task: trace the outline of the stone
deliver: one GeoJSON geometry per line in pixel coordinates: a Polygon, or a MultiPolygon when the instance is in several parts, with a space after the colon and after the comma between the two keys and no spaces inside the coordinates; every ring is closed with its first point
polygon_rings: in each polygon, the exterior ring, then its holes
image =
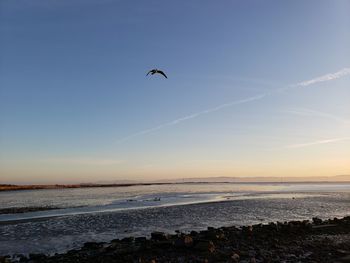
{"type": "Polygon", "coordinates": [[[46,258],[46,255],[42,254],[29,254],[29,258],[32,260],[42,260],[46,258]]]}
{"type": "Polygon", "coordinates": [[[101,244],[100,243],[92,242],[86,242],[83,247],[87,249],[97,249],[101,247],[101,244]]]}
{"type": "Polygon", "coordinates": [[[151,235],[151,239],[157,241],[161,241],[166,240],[168,239],[165,233],[163,232],[152,232],[151,235]]]}
{"type": "Polygon", "coordinates": [[[232,257],[231,255],[231,259],[232,259],[234,263],[238,263],[240,258],[240,257],[237,253],[233,253],[232,257]]]}
{"type": "Polygon", "coordinates": [[[125,243],[132,243],[134,241],[134,237],[126,237],[120,240],[122,241],[120,242],[125,243]]]}
{"type": "Polygon", "coordinates": [[[147,238],[145,237],[136,237],[135,240],[136,243],[143,243],[147,241],[147,238]]]}
{"type": "Polygon", "coordinates": [[[213,242],[212,241],[204,240],[198,240],[195,245],[194,248],[194,249],[205,252],[209,252],[211,253],[215,251],[215,246],[213,242]]]}
{"type": "Polygon", "coordinates": [[[317,217],[313,217],[312,220],[315,225],[319,225],[322,224],[322,220],[317,217]]]}
{"type": "Polygon", "coordinates": [[[187,235],[180,237],[179,238],[175,240],[174,245],[177,247],[191,247],[193,244],[193,238],[191,236],[187,235]]]}
{"type": "Polygon", "coordinates": [[[349,263],[350,261],[350,255],[340,258],[339,262],[340,261],[342,263],[349,263]]]}

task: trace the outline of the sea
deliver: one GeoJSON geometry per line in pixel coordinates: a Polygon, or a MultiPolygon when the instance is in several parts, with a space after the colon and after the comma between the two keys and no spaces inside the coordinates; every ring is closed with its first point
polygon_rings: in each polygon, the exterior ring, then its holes
{"type": "Polygon", "coordinates": [[[190,183],[155,185],[140,185],[124,187],[111,187],[10,191],[0,192],[0,209],[18,207],[57,207],[57,209],[43,211],[11,214],[0,214],[0,255],[10,255],[36,253],[54,254],[64,252],[81,247],[85,242],[105,242],[130,236],[150,236],[151,232],[160,231],[171,234],[177,231],[186,233],[192,230],[200,231],[208,227],[235,226],[258,224],[266,224],[270,222],[297,220],[310,220],[314,217],[325,219],[339,217],[350,216],[350,182],[348,183],[190,183]]]}

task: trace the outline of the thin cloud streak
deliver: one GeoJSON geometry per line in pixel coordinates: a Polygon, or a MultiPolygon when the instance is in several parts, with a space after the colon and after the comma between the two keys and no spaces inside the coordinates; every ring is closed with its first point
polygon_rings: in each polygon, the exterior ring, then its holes
{"type": "Polygon", "coordinates": [[[240,100],[233,101],[228,103],[222,104],[216,107],[211,108],[186,116],[180,118],[160,125],[152,128],[135,133],[125,137],[117,141],[117,143],[121,143],[130,139],[141,135],[148,134],[166,127],[175,125],[188,120],[196,118],[202,115],[210,113],[221,110],[222,109],[241,104],[258,100],[263,98],[268,94],[261,94],[259,95],[240,100]]]}
{"type": "Polygon", "coordinates": [[[309,117],[319,117],[331,119],[338,122],[345,124],[350,124],[350,120],[337,116],[332,114],[319,111],[306,108],[291,108],[293,109],[284,110],[283,112],[291,114],[309,117]]]}
{"type": "Polygon", "coordinates": [[[335,138],[322,140],[310,142],[306,143],[296,144],[286,146],[286,148],[301,148],[311,146],[322,144],[324,144],[336,142],[350,140],[350,137],[343,137],[341,138],[335,138]]]}
{"type": "Polygon", "coordinates": [[[89,165],[104,166],[121,164],[125,162],[124,160],[112,159],[102,159],[96,158],[78,157],[75,157],[71,158],[49,158],[38,160],[41,162],[53,164],[60,164],[65,163],[63,164],[78,165],[89,165]]]}
{"type": "Polygon", "coordinates": [[[175,125],[188,120],[196,118],[202,115],[218,111],[225,108],[231,107],[237,105],[259,100],[269,95],[272,95],[284,91],[295,88],[305,87],[316,83],[334,80],[345,76],[350,75],[350,68],[344,68],[337,72],[328,74],[309,80],[297,83],[298,84],[291,85],[271,91],[261,94],[243,99],[234,101],[216,106],[216,107],[211,108],[186,116],[177,119],[166,123],[161,124],[155,127],[137,132],[129,135],[123,138],[116,141],[117,145],[138,136],[148,134],[159,130],[163,128],[175,125]]]}
{"type": "Polygon", "coordinates": [[[332,73],[321,76],[310,80],[301,82],[297,84],[297,86],[301,86],[303,87],[311,85],[316,83],[328,81],[337,79],[345,76],[350,75],[350,68],[345,68],[335,73],[332,73]]]}

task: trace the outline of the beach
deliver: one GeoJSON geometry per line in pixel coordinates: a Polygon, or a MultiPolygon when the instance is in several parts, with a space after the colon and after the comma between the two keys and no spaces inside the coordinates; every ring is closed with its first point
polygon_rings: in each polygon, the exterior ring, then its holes
{"type": "MultiPolygon", "coordinates": [[[[336,255],[337,260],[347,253],[346,246],[349,242],[349,233],[348,218],[338,221],[325,221],[321,224],[327,227],[315,228],[320,222],[313,223],[312,218],[324,220],[349,216],[350,206],[350,184],[273,184],[192,184],[177,186],[136,186],[127,188],[71,189],[5,192],[1,193],[0,209],[17,207],[21,213],[0,213],[0,255],[18,259],[39,254],[41,258],[31,262],[69,262],[74,257],[84,257],[85,262],[97,262],[95,256],[102,259],[110,255],[104,250],[112,246],[117,247],[112,254],[125,250],[125,257],[136,254],[149,261],[155,256],[156,262],[204,262],[205,258],[212,262],[216,262],[219,251],[230,245],[230,253],[235,250],[243,262],[250,262],[246,255],[239,250],[241,246],[237,243],[238,248],[233,246],[233,241],[241,238],[244,246],[248,244],[249,238],[247,230],[251,225],[257,231],[255,235],[258,239],[269,239],[266,244],[257,243],[254,251],[266,250],[277,255],[297,254],[295,261],[289,258],[286,262],[309,262],[300,258],[303,253],[317,255],[317,244],[323,244],[325,237],[329,242],[344,240],[341,244],[327,244],[330,249],[346,251],[336,255]],[[278,251],[271,242],[274,237],[264,237],[271,227],[270,222],[280,222],[273,235],[283,241],[286,251],[278,251]],[[193,248],[202,240],[215,247],[215,254],[203,255],[193,248]],[[208,229],[213,232],[224,231],[231,239],[221,243],[206,236],[208,229]],[[194,241],[190,248],[177,250],[178,238],[194,241]],[[36,211],[22,211],[26,207],[43,208],[36,211]],[[302,230],[290,235],[295,224],[302,230]],[[191,253],[200,261],[192,261],[187,257],[191,253]],[[298,243],[303,252],[297,251],[293,242],[298,243]],[[136,253],[133,249],[139,246],[142,241],[142,249],[136,253]],[[305,240],[309,240],[315,249],[310,249],[305,240]],[[296,220],[303,223],[284,223],[296,220]],[[346,223],[329,227],[326,225],[336,225],[340,222],[346,223]],[[161,258],[165,256],[173,255],[172,258],[161,258]],[[302,231],[307,237],[299,235],[302,231]],[[163,233],[156,236],[151,233],[163,233]]],[[[256,251],[256,262],[280,262],[265,260],[256,251]]],[[[123,262],[140,262],[135,258],[129,259],[123,262]]],[[[225,260],[231,260],[228,255],[225,251],[225,260]]],[[[105,259],[100,262],[115,262],[105,259]]],[[[315,262],[333,262],[316,260],[315,262]]]]}
{"type": "MultiPolygon", "coordinates": [[[[335,218],[323,221],[317,217],[310,220],[283,222],[237,227],[233,226],[217,228],[209,227],[205,230],[186,233],[177,232],[171,235],[161,232],[152,232],[150,238],[142,237],[128,237],[121,239],[115,239],[110,242],[87,242],[81,249],[71,250],[66,253],[49,256],[42,254],[31,254],[27,257],[20,255],[15,256],[17,261],[24,262],[92,262],[147,262],[151,263],[162,262],[237,262],[246,263],[269,262],[308,262],[343,263],[350,262],[350,216],[340,219],[335,218]]],[[[0,262],[10,262],[9,258],[2,257],[0,262]]]]}

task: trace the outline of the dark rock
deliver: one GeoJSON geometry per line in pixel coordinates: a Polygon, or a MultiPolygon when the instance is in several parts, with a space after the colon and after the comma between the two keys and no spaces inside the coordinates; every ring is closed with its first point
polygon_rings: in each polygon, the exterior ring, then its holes
{"type": "Polygon", "coordinates": [[[100,243],[92,242],[86,242],[83,247],[83,248],[90,249],[96,249],[101,248],[101,244],[100,243]]]}
{"type": "Polygon", "coordinates": [[[136,239],[133,237],[126,237],[122,239],[121,242],[124,243],[131,243],[136,239]]]}
{"type": "Polygon", "coordinates": [[[231,258],[234,263],[238,263],[240,259],[240,257],[237,253],[233,253],[233,256],[232,254],[231,258]]]}
{"type": "Polygon", "coordinates": [[[135,240],[136,243],[143,243],[147,241],[147,238],[145,237],[136,237],[135,240]]]}
{"type": "Polygon", "coordinates": [[[313,217],[312,220],[315,225],[319,225],[322,224],[322,220],[317,217],[313,217]]]}
{"type": "Polygon", "coordinates": [[[29,254],[29,258],[32,260],[42,260],[46,258],[46,255],[42,254],[29,254]]]}
{"type": "Polygon", "coordinates": [[[192,236],[197,236],[198,234],[198,232],[196,231],[191,231],[190,234],[192,236]]]}
{"type": "Polygon", "coordinates": [[[209,252],[211,253],[215,251],[215,246],[213,242],[208,240],[199,240],[197,241],[196,242],[194,248],[195,249],[200,251],[209,252]]]}
{"type": "Polygon", "coordinates": [[[339,262],[344,263],[349,263],[350,261],[350,255],[348,255],[339,259],[339,262]]]}
{"type": "MultiPolygon", "coordinates": [[[[209,228],[199,233],[192,231],[190,235],[186,234],[167,235],[162,232],[155,232],[151,234],[152,238],[148,240],[144,237],[116,239],[108,243],[87,242],[82,249],[69,251],[64,254],[56,254],[52,256],[47,256],[40,254],[31,254],[29,258],[22,257],[21,262],[30,263],[39,263],[43,262],[54,263],[96,263],[127,262],[150,263],[151,261],[159,263],[172,262],[191,262],[195,263],[204,262],[259,263],[268,262],[272,263],[283,262],[293,263],[300,262],[328,262],[341,263],[350,262],[350,246],[349,242],[350,226],[350,216],[349,218],[324,220],[316,219],[311,223],[307,221],[293,221],[281,223],[264,225],[257,225],[239,228],[233,227],[209,228]]],[[[9,262],[5,257],[0,257],[0,263],[9,262]]],[[[20,257],[14,255],[13,259],[20,257]]]]}
{"type": "Polygon", "coordinates": [[[136,252],[138,249],[138,247],[126,245],[120,247],[118,247],[116,251],[117,254],[120,255],[132,254],[136,252]]]}
{"type": "Polygon", "coordinates": [[[151,239],[157,241],[161,241],[166,240],[168,239],[166,234],[162,232],[154,232],[152,233],[151,234],[151,239]]]}
{"type": "Polygon", "coordinates": [[[179,237],[179,238],[175,240],[174,245],[177,247],[192,247],[193,245],[193,238],[190,236],[188,235],[184,235],[186,236],[179,237]]]}
{"type": "Polygon", "coordinates": [[[154,244],[156,247],[164,249],[165,248],[169,248],[173,246],[173,242],[169,240],[160,240],[162,241],[158,241],[154,244]]]}

